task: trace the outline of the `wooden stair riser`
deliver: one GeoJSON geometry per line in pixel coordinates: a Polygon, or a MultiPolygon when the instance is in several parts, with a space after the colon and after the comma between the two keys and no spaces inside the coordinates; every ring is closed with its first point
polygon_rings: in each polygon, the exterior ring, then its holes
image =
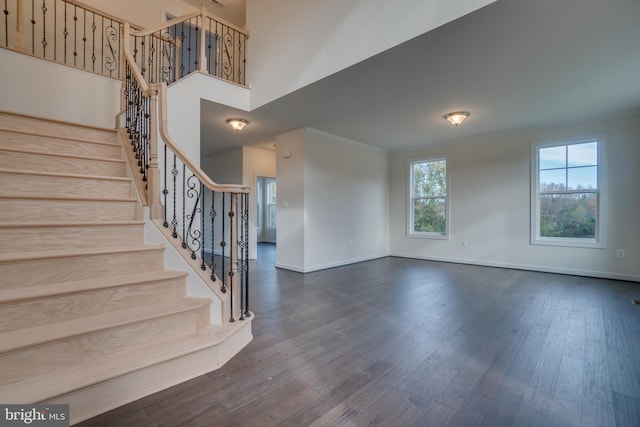
{"type": "Polygon", "coordinates": [[[0,198],[0,222],[12,224],[28,222],[32,223],[45,222],[61,222],[84,221],[129,221],[136,220],[139,212],[136,200],[115,201],[79,200],[64,200],[12,199],[0,198]]]}
{"type": "MultiPolygon", "coordinates": [[[[41,403],[52,404],[68,404],[73,409],[70,414],[70,420],[72,425],[157,392],[208,373],[220,368],[223,364],[219,362],[219,346],[213,346],[176,358],[122,376],[114,377],[108,380],[68,393],[47,400],[41,403]]],[[[11,395],[4,402],[21,402],[11,395]]]]}
{"type": "Polygon", "coordinates": [[[155,269],[164,270],[163,250],[144,250],[144,251],[97,254],[57,258],[31,259],[0,263],[0,275],[3,279],[0,283],[1,289],[74,281],[102,277],[106,275],[120,275],[141,273],[155,269]]]}
{"type": "Polygon", "coordinates": [[[64,157],[26,152],[19,152],[0,150],[0,168],[37,171],[87,175],[120,177],[124,177],[126,165],[124,161],[117,161],[105,159],[82,159],[71,157],[64,157]]]}
{"type": "Polygon", "coordinates": [[[104,142],[116,142],[116,130],[104,129],[86,126],[80,126],[73,124],[16,115],[12,114],[0,113],[0,129],[11,131],[21,132],[25,129],[32,133],[47,136],[67,137],[68,138],[104,142]]]}
{"type": "Polygon", "coordinates": [[[50,226],[26,226],[4,227],[0,229],[0,254],[21,253],[51,249],[52,250],[63,250],[76,248],[115,247],[129,245],[135,246],[143,244],[144,236],[144,229],[142,225],[134,224],[115,225],[105,224],[90,225],[50,226]]]}
{"type": "Polygon", "coordinates": [[[209,325],[197,333],[156,343],[143,348],[136,347],[129,349],[122,355],[120,360],[109,355],[103,355],[80,364],[74,364],[61,371],[54,371],[9,384],[0,386],[0,401],[7,403],[18,403],[27,401],[72,404],[72,424],[96,414],[139,398],[167,387],[217,369],[251,341],[251,321],[230,324],[222,328],[209,325]],[[126,367],[122,369],[122,360],[127,360],[126,367]]]}
{"type": "Polygon", "coordinates": [[[40,151],[43,153],[50,153],[80,156],[94,157],[117,160],[122,158],[122,150],[121,145],[109,142],[85,141],[80,141],[72,139],[59,138],[0,130],[0,148],[19,149],[29,151],[40,151]]]}
{"type": "Polygon", "coordinates": [[[15,194],[26,196],[45,197],[53,193],[59,196],[71,196],[91,198],[127,198],[132,196],[131,180],[122,178],[112,179],[104,178],[64,176],[32,174],[15,174],[0,171],[0,181],[2,185],[0,189],[0,195],[15,194]]]}
{"type": "Polygon", "coordinates": [[[72,415],[75,422],[217,368],[251,340],[250,322],[229,323],[217,329],[210,322],[210,300],[186,297],[186,273],[164,270],[164,246],[143,246],[144,228],[139,220],[141,209],[130,180],[116,179],[130,176],[124,157],[130,147],[121,147],[116,131],[81,126],[0,112],[0,217],[0,366],[0,402],[73,402],[72,415]],[[228,337],[228,327],[239,326],[236,337],[228,337]]]}
{"type": "MultiPolygon", "coordinates": [[[[194,333],[205,323],[208,317],[209,309],[207,305],[197,309],[133,323],[128,323],[115,327],[34,346],[5,353],[0,356],[0,366],[11,366],[12,370],[4,370],[0,372],[0,384],[7,384],[36,375],[48,373],[53,370],[67,368],[106,354],[111,354],[134,347],[138,347],[194,333]]],[[[125,366],[127,361],[122,361],[125,366]]]]}
{"type": "Polygon", "coordinates": [[[75,293],[32,299],[10,303],[0,304],[0,332],[3,332],[42,325],[100,314],[120,309],[132,308],[146,304],[174,301],[186,295],[185,278],[181,277],[156,283],[146,283],[104,288],[75,293]]]}

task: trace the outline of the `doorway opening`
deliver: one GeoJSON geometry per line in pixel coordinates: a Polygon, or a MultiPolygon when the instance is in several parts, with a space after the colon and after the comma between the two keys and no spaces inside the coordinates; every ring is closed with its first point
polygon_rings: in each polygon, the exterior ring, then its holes
{"type": "Polygon", "coordinates": [[[258,176],[256,188],[257,210],[257,243],[270,243],[275,245],[276,241],[277,201],[276,203],[276,178],[270,177],[258,176]]]}

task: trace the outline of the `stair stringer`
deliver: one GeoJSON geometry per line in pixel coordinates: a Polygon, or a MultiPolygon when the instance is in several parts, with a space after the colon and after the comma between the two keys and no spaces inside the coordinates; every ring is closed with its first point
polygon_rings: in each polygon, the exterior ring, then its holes
{"type": "Polygon", "coordinates": [[[220,281],[213,282],[207,277],[207,273],[202,271],[199,266],[199,262],[189,259],[185,250],[176,246],[178,241],[177,240],[171,241],[163,231],[158,223],[150,218],[150,210],[147,206],[143,208],[144,222],[144,240],[146,244],[156,244],[163,245],[166,249],[164,253],[165,268],[171,270],[187,271],[187,295],[192,297],[211,298],[210,311],[210,323],[220,325],[226,322],[222,319],[229,318],[224,316],[225,310],[224,308],[229,305],[229,296],[215,291],[213,286],[220,285],[220,281]]]}
{"type": "MultiPolygon", "coordinates": [[[[126,132],[123,128],[119,128],[117,134],[117,140],[121,143],[123,152],[122,157],[127,162],[126,175],[132,179],[132,191],[142,209],[141,215],[144,222],[144,244],[157,244],[165,247],[164,260],[166,269],[183,271],[187,272],[187,296],[207,298],[211,299],[210,310],[210,324],[221,325],[226,323],[223,319],[229,318],[230,305],[229,296],[219,291],[220,281],[213,282],[207,277],[207,273],[201,270],[198,262],[190,259],[179,245],[178,240],[169,237],[169,233],[165,231],[159,223],[151,218],[150,208],[146,205],[146,196],[141,193],[144,184],[132,162],[134,162],[130,147],[130,141],[126,132]]],[[[122,125],[122,118],[120,114],[116,119],[116,124],[122,125]]]]}

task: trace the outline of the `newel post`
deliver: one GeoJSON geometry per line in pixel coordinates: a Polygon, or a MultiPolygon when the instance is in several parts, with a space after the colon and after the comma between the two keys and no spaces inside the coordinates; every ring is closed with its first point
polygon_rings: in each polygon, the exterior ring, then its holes
{"type": "Polygon", "coordinates": [[[201,5],[201,13],[199,21],[200,21],[200,41],[199,64],[199,71],[202,72],[207,73],[206,59],[205,50],[205,25],[206,9],[204,5],[201,5]]]}
{"type": "Polygon", "coordinates": [[[163,209],[161,202],[161,187],[160,172],[158,162],[158,126],[159,122],[158,113],[158,90],[157,85],[150,86],[150,120],[149,159],[147,199],[150,210],[150,217],[153,219],[160,219],[164,218],[163,209]]]}

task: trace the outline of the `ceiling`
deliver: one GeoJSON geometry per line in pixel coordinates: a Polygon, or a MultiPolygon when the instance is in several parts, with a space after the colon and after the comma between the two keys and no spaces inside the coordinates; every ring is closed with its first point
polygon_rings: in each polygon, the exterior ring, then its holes
{"type": "Polygon", "coordinates": [[[458,138],[510,129],[544,126],[640,109],[640,3],[636,0],[499,0],[492,4],[287,95],[250,112],[241,111],[203,100],[201,112],[202,157],[206,157],[241,145],[273,148],[276,135],[304,126],[389,150],[393,150],[444,143],[458,138]],[[443,119],[444,113],[463,109],[472,113],[462,125],[454,127],[443,119]],[[251,122],[242,132],[232,132],[224,122],[233,115],[245,118],[251,122]]]}

